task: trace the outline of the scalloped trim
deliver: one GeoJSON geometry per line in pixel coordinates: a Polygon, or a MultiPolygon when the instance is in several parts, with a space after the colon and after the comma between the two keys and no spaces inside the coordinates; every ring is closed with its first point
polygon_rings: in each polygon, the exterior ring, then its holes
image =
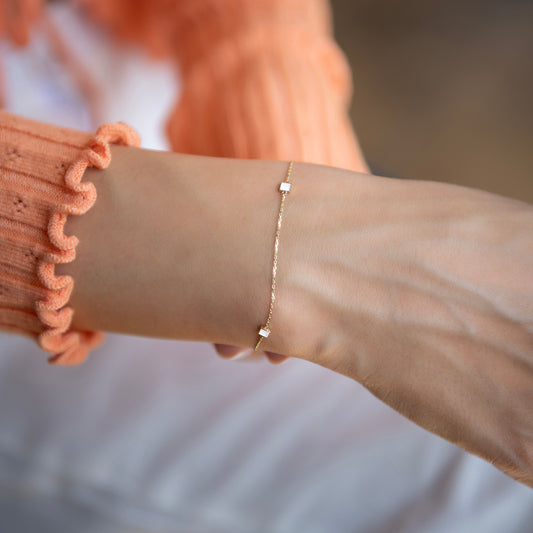
{"type": "Polygon", "coordinates": [[[68,302],[74,286],[74,279],[69,275],[55,276],[55,264],[72,262],[76,256],[75,249],[79,242],[77,237],[64,235],[64,228],[68,214],[83,215],[94,205],[97,197],[96,188],[92,182],[81,182],[86,169],[91,166],[100,169],[107,168],[111,160],[110,143],[139,147],[140,138],[137,132],[125,123],[119,122],[111,124],[105,124],[99,127],[94,137],[82,151],[77,159],[70,165],[65,174],[65,184],[67,188],[78,193],[80,201],[74,204],[60,204],[50,217],[47,230],[50,241],[60,252],[47,254],[38,262],[37,275],[44,288],[48,289],[47,299],[37,301],[35,305],[37,316],[47,328],[37,337],[38,345],[45,351],[54,355],[47,360],[52,365],[77,365],[85,360],[90,350],[101,344],[105,338],[102,331],[79,331],[70,329],[74,310],[70,307],[64,307],[68,302]]]}

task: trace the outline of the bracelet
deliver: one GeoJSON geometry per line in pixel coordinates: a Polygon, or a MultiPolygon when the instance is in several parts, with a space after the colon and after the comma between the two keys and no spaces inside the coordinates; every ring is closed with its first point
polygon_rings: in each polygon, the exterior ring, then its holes
{"type": "Polygon", "coordinates": [[[281,193],[281,199],[276,232],[275,237],[273,263],[272,274],[271,297],[270,306],[267,319],[265,325],[261,327],[258,332],[258,340],[255,346],[254,350],[256,352],[263,339],[268,337],[270,333],[270,325],[275,298],[277,263],[278,263],[277,259],[279,243],[279,237],[283,213],[285,199],[291,188],[290,178],[293,165],[293,160],[289,164],[285,181],[281,182],[279,189],[281,193]]]}

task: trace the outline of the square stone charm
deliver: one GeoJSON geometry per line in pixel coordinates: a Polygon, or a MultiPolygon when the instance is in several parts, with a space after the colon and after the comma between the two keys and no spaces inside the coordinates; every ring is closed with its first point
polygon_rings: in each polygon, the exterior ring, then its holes
{"type": "Polygon", "coordinates": [[[285,192],[283,191],[289,192],[291,187],[291,183],[287,182],[282,182],[280,185],[280,191],[285,192]]]}
{"type": "Polygon", "coordinates": [[[266,338],[267,337],[269,336],[270,332],[269,330],[262,328],[259,331],[259,335],[266,338]]]}

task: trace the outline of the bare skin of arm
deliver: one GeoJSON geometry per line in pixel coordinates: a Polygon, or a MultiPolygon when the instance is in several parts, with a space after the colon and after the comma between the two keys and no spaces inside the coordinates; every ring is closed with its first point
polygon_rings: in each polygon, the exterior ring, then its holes
{"type": "MultiPolygon", "coordinates": [[[[533,206],[473,189],[438,182],[388,179],[317,165],[296,162],[281,231],[276,296],[270,334],[261,347],[269,352],[305,359],[357,380],[383,401],[419,425],[490,462],[515,479],[533,488],[533,206]]],[[[252,347],[269,308],[274,233],[279,207],[279,184],[285,176],[287,162],[203,157],[112,146],[112,164],[104,171],[88,169],[85,179],[94,183],[99,195],[94,207],[82,217],[70,216],[64,232],[80,238],[75,262],[56,266],[56,274],[72,274],[76,282],[70,303],[75,310],[73,325],[78,328],[252,347]]]]}

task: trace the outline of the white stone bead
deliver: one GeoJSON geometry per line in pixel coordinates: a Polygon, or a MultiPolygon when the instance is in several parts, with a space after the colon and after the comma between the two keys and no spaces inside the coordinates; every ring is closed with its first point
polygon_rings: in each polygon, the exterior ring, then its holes
{"type": "Polygon", "coordinates": [[[267,337],[269,336],[270,332],[269,330],[262,328],[259,331],[259,335],[266,338],[267,337]]]}
{"type": "Polygon", "coordinates": [[[280,185],[280,191],[290,191],[291,185],[291,183],[287,182],[282,182],[280,185]]]}

